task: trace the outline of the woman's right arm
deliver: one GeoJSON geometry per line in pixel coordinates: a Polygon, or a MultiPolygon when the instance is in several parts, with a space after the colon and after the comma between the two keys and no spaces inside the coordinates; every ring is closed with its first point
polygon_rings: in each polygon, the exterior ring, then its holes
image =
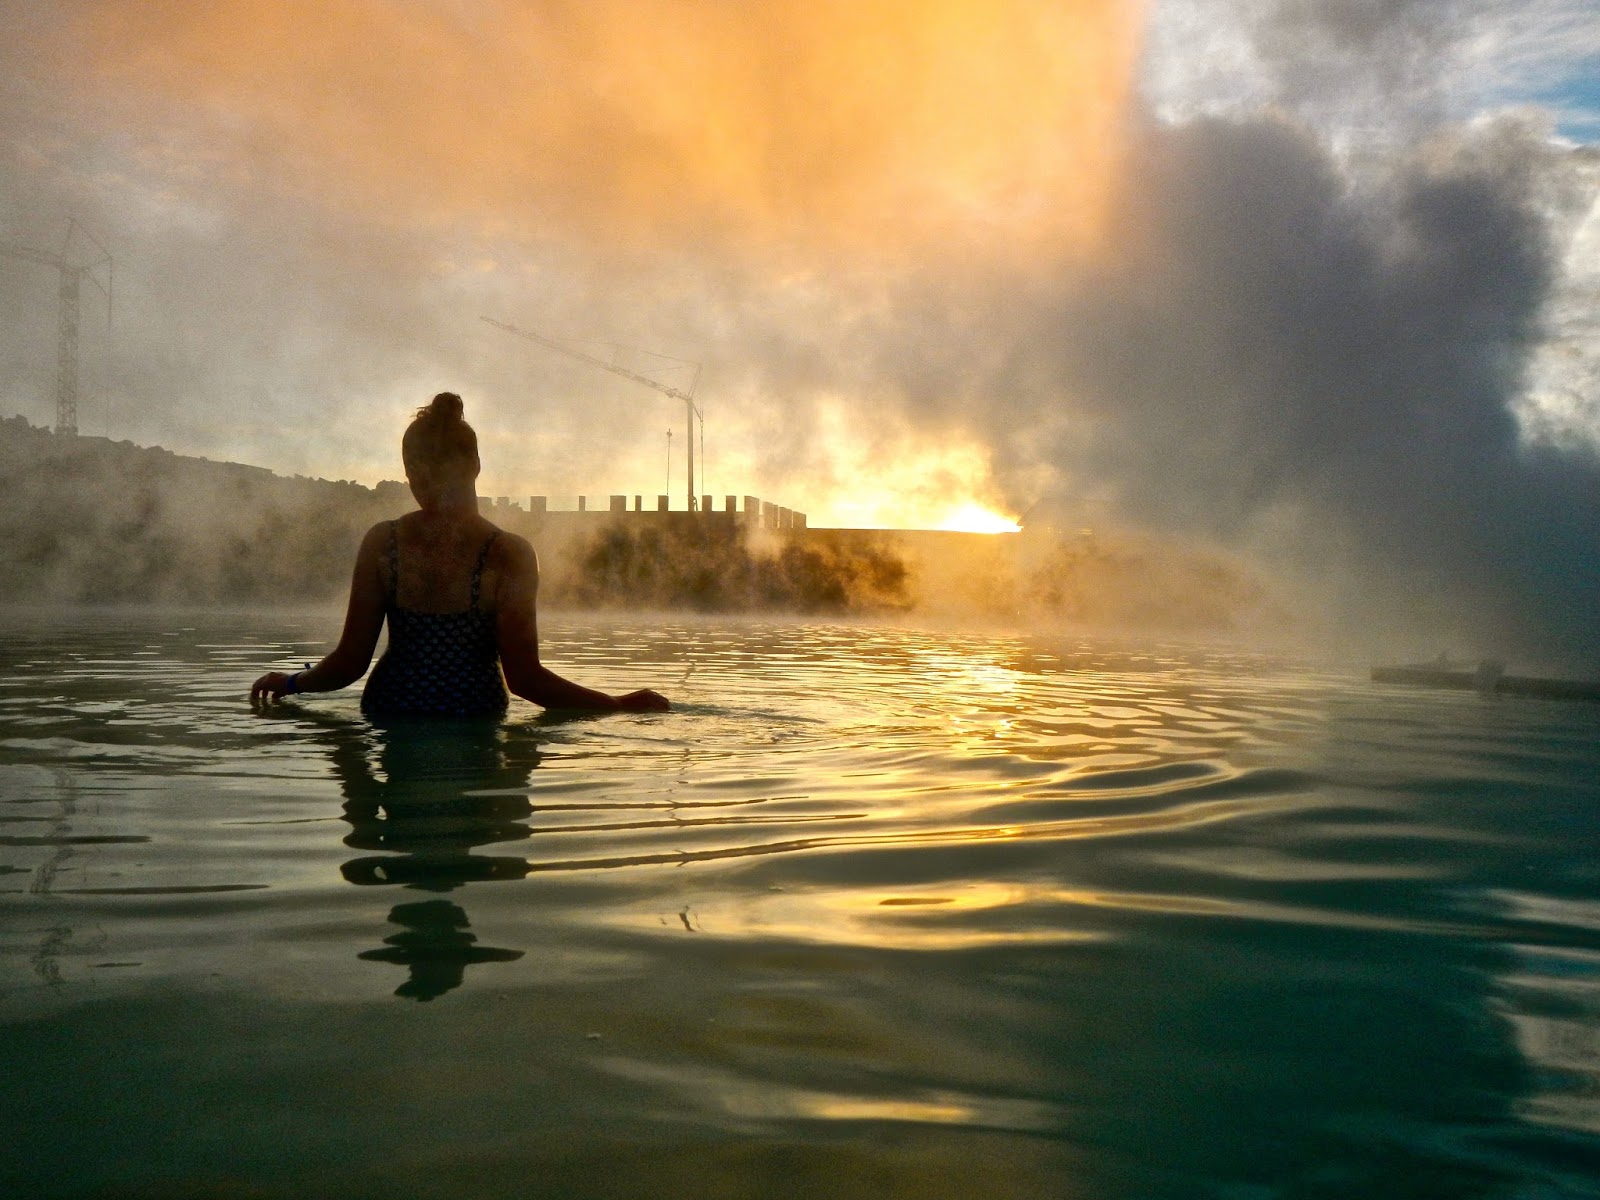
{"type": "Polygon", "coordinates": [[[500,539],[505,557],[497,593],[497,632],[502,666],[508,687],[516,695],[547,708],[599,710],[664,711],[670,707],[668,700],[648,688],[616,697],[569,681],[543,665],[539,659],[536,606],[539,577],[537,558],[531,546],[523,538],[502,534],[500,539]]]}
{"type": "Polygon", "coordinates": [[[269,672],[256,681],[251,690],[252,702],[264,698],[278,699],[287,694],[336,690],[360,679],[369,665],[384,621],[385,599],[379,563],[389,535],[389,523],[380,523],[368,531],[358,552],[343,631],[336,648],[311,668],[291,674],[269,672]]]}

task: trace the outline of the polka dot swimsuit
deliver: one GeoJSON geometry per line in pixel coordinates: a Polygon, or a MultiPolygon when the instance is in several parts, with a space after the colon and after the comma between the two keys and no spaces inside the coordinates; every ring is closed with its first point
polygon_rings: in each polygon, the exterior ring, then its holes
{"type": "Polygon", "coordinates": [[[471,578],[471,598],[467,610],[450,613],[417,612],[398,605],[398,545],[396,524],[391,521],[388,548],[389,586],[386,608],[389,636],[386,650],[369,677],[363,693],[362,708],[368,716],[501,716],[507,711],[508,695],[499,663],[495,614],[479,610],[481,579],[488,555],[498,533],[489,535],[479,554],[471,578]]]}

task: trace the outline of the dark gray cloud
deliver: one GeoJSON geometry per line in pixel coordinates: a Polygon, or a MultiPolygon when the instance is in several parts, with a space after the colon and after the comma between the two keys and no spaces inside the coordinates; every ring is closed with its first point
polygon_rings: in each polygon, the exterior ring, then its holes
{"type": "Polygon", "coordinates": [[[1566,457],[1525,447],[1512,414],[1555,267],[1533,182],[1560,165],[1540,142],[1513,128],[1481,131],[1452,145],[1423,147],[1390,164],[1384,179],[1355,185],[1305,130],[1278,123],[1205,121],[1155,134],[1142,161],[1148,182],[1136,217],[1152,250],[1134,270],[1064,307],[1065,324],[1094,334],[1072,337],[1065,367],[1106,428],[1079,457],[1080,468],[1115,485],[1124,508],[1151,522],[1260,546],[1300,571],[1331,561],[1346,565],[1371,601],[1362,614],[1447,613],[1439,638],[1470,636],[1478,650],[1600,665],[1600,631],[1594,622],[1600,530],[1600,474],[1589,456],[1566,457]]]}

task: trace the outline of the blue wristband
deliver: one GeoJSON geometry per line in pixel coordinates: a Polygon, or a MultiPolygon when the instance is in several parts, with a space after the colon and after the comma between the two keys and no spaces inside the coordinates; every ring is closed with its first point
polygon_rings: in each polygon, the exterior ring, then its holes
{"type": "MultiPolygon", "coordinates": [[[[301,694],[301,690],[298,684],[298,677],[301,672],[297,671],[289,675],[283,694],[288,695],[301,694]]],[[[303,670],[311,670],[311,664],[307,663],[303,670]]]]}

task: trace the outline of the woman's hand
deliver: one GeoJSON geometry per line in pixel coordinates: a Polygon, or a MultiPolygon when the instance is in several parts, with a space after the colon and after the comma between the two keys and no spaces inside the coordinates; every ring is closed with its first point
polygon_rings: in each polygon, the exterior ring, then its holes
{"type": "Polygon", "coordinates": [[[637,712],[655,712],[670,711],[671,705],[665,697],[650,689],[642,689],[616,697],[617,706],[620,711],[637,712]]]}
{"type": "Polygon", "coordinates": [[[260,703],[263,699],[280,700],[285,694],[295,694],[289,690],[291,675],[280,672],[269,672],[255,681],[251,688],[250,697],[252,704],[260,703]]]}

